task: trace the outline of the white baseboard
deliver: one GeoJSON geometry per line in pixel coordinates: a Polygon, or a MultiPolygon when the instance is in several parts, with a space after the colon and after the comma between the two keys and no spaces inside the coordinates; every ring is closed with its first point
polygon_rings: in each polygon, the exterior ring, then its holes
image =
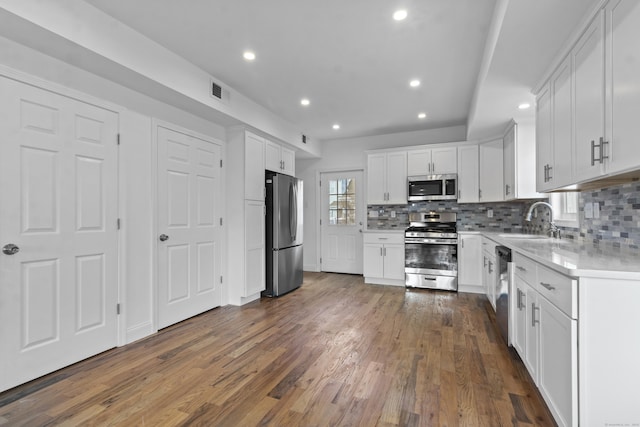
{"type": "Polygon", "coordinates": [[[459,283],[458,288],[458,292],[472,293],[477,294],[485,294],[485,290],[482,286],[468,285],[460,285],[459,283]]]}
{"type": "Polygon", "coordinates": [[[150,336],[156,332],[153,328],[152,322],[145,322],[131,327],[126,330],[126,341],[123,345],[129,344],[140,339],[150,336]]]}

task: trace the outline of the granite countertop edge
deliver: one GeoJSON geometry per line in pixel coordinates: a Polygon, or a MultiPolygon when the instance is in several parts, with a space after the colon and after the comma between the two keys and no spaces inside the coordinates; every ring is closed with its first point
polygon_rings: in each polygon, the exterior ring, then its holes
{"type": "Polygon", "coordinates": [[[576,242],[568,239],[553,239],[533,240],[508,238],[502,237],[508,233],[477,231],[461,231],[457,234],[469,234],[482,235],[499,244],[508,247],[513,251],[536,261],[552,269],[568,276],[630,280],[640,280],[640,253],[610,252],[605,251],[592,244],[576,242]]]}

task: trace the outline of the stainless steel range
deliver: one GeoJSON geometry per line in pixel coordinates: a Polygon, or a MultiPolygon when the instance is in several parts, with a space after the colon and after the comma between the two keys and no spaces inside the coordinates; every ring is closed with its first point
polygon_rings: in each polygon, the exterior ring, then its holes
{"type": "Polygon", "coordinates": [[[438,289],[457,291],[457,235],[456,224],[457,214],[449,212],[438,213],[434,212],[420,213],[412,211],[409,215],[410,225],[405,231],[405,278],[407,287],[438,289]]]}

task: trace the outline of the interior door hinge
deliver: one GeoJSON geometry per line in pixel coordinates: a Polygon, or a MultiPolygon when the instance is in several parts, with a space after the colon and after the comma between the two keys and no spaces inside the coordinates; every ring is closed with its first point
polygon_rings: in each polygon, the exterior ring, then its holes
{"type": "Polygon", "coordinates": [[[120,145],[121,141],[121,136],[118,132],[117,137],[117,145],[120,145]]]}
{"type": "Polygon", "coordinates": [[[121,313],[121,306],[119,302],[117,305],[117,315],[120,315],[121,313]]]}
{"type": "Polygon", "coordinates": [[[320,225],[322,225],[322,219],[320,219],[320,225]]]}
{"type": "Polygon", "coordinates": [[[220,221],[220,226],[224,225],[223,224],[223,219],[221,216],[220,221]]]}
{"type": "Polygon", "coordinates": [[[223,166],[223,161],[224,160],[220,159],[220,168],[224,167],[223,166]]]}
{"type": "Polygon", "coordinates": [[[222,285],[223,281],[223,276],[220,276],[220,282],[222,285]]]}
{"type": "Polygon", "coordinates": [[[320,264],[322,264],[322,257],[320,257],[320,264]]]}
{"type": "Polygon", "coordinates": [[[120,230],[121,228],[121,220],[119,217],[117,220],[117,229],[120,230]]]}
{"type": "Polygon", "coordinates": [[[319,184],[320,188],[322,186],[322,182],[320,179],[319,184]]]}

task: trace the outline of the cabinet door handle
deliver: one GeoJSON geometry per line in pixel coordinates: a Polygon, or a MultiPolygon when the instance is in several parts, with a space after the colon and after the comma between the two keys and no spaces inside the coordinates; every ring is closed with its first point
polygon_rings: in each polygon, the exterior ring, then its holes
{"type": "Polygon", "coordinates": [[[493,267],[493,263],[490,261],[488,261],[488,270],[490,274],[493,272],[492,265],[493,267]]]}
{"type": "Polygon", "coordinates": [[[462,198],[461,197],[461,190],[458,190],[458,199],[462,198]]]}
{"type": "Polygon", "coordinates": [[[536,323],[539,323],[539,319],[538,321],[536,318],[535,312],[540,309],[535,306],[535,303],[531,303],[532,311],[532,327],[535,327],[536,323]]]}
{"type": "Polygon", "coordinates": [[[608,144],[608,141],[604,141],[604,137],[600,137],[597,145],[593,139],[591,142],[591,166],[594,166],[596,161],[603,165],[605,159],[608,159],[608,156],[604,156],[604,145],[608,144]],[[599,156],[597,159],[595,156],[595,148],[598,147],[599,151],[599,156]]]}
{"type": "Polygon", "coordinates": [[[505,194],[508,195],[510,194],[510,187],[507,183],[505,186],[505,194]]]}
{"type": "Polygon", "coordinates": [[[556,288],[550,284],[542,282],[540,282],[540,286],[541,285],[550,291],[554,291],[556,288]]]}
{"type": "Polygon", "coordinates": [[[383,249],[384,248],[380,247],[380,255],[382,258],[383,254],[383,249]]]}
{"type": "Polygon", "coordinates": [[[383,256],[387,257],[386,256],[386,248],[387,247],[383,248],[383,256]]]}
{"type": "Polygon", "coordinates": [[[525,268],[521,266],[516,266],[517,269],[521,271],[525,271],[525,272],[527,271],[526,268],[525,268]]]}
{"type": "Polygon", "coordinates": [[[517,305],[517,309],[520,310],[521,308],[521,293],[520,289],[517,289],[517,299],[516,301],[517,305]]]}
{"type": "Polygon", "coordinates": [[[554,178],[553,177],[550,172],[553,168],[552,166],[548,165],[547,166],[547,177],[548,181],[550,181],[554,178]]]}
{"type": "Polygon", "coordinates": [[[608,144],[609,143],[608,141],[604,141],[604,137],[600,137],[599,142],[600,142],[599,146],[600,150],[600,160],[599,158],[601,165],[604,161],[604,160],[609,158],[609,157],[604,155],[604,146],[608,144]]]}

